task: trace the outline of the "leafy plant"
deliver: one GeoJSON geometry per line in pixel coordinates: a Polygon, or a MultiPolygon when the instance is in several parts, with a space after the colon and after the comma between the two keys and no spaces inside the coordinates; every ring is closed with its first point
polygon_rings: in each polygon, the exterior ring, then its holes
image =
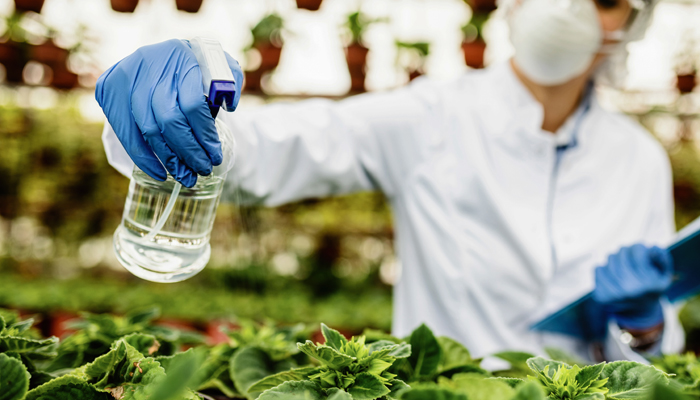
{"type": "Polygon", "coordinates": [[[369,26],[375,23],[387,21],[382,18],[374,19],[370,18],[365,14],[359,11],[357,11],[348,15],[343,27],[348,31],[351,39],[350,44],[358,44],[362,45],[363,41],[363,36],[369,26]]]}
{"type": "Polygon", "coordinates": [[[461,29],[463,36],[463,41],[466,42],[484,41],[483,34],[483,27],[490,16],[489,12],[478,11],[473,13],[471,19],[466,24],[461,27],[461,29]]]}
{"type": "Polygon", "coordinates": [[[535,357],[527,361],[528,366],[535,372],[535,376],[530,378],[541,384],[550,398],[561,400],[605,400],[605,394],[609,391],[605,386],[609,379],[605,378],[599,379],[605,365],[599,364],[582,368],[575,366],[569,366],[565,363],[549,360],[539,357],[535,357]]]}
{"type": "Polygon", "coordinates": [[[265,16],[250,30],[253,37],[253,42],[251,47],[255,47],[259,45],[266,45],[273,44],[280,48],[281,44],[281,32],[284,26],[283,18],[278,13],[273,13],[265,16]]]}

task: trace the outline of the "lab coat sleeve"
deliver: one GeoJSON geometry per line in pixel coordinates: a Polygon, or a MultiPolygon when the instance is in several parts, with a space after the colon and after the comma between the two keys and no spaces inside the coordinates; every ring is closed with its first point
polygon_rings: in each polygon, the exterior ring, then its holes
{"type": "MultiPolygon", "coordinates": [[[[654,143],[649,152],[650,168],[648,175],[649,182],[654,185],[653,194],[650,204],[649,218],[641,239],[644,244],[665,247],[671,243],[675,235],[675,223],[672,173],[667,154],[658,143],[654,143]]],[[[680,307],[663,300],[664,322],[664,330],[660,345],[656,350],[664,354],[680,352],[683,348],[685,335],[678,317],[680,307]]],[[[642,356],[633,351],[622,339],[622,331],[614,324],[610,324],[608,332],[608,338],[605,348],[606,355],[610,360],[623,359],[630,359],[639,360],[642,356]]]]}
{"type": "Polygon", "coordinates": [[[335,195],[368,190],[381,190],[390,198],[399,194],[406,179],[421,156],[421,136],[429,125],[436,98],[431,82],[425,80],[392,92],[359,95],[340,101],[314,99],[291,103],[277,103],[250,109],[241,106],[235,113],[225,115],[224,120],[230,128],[236,141],[236,158],[234,168],[229,174],[227,193],[242,203],[257,203],[273,206],[305,198],[335,195]]]}

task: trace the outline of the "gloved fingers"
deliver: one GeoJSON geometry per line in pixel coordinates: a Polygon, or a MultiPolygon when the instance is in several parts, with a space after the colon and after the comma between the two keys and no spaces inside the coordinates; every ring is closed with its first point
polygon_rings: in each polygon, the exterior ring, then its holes
{"type": "Polygon", "coordinates": [[[236,60],[227,53],[225,51],[225,55],[230,69],[234,77],[235,83],[235,90],[234,103],[230,109],[231,111],[235,111],[239,103],[240,98],[242,90],[244,79],[244,75],[242,70],[237,60],[236,60]]]}
{"type": "Polygon", "coordinates": [[[183,75],[178,82],[178,99],[179,107],[189,124],[197,141],[207,154],[210,160],[213,165],[221,165],[223,158],[221,144],[206,98],[203,93],[201,71],[197,65],[193,65],[183,75]]]}
{"type": "Polygon", "coordinates": [[[99,77],[96,87],[95,96],[97,101],[106,113],[107,118],[127,153],[133,161],[140,169],[153,178],[162,181],[167,178],[167,174],[161,163],[143,138],[142,134],[133,117],[129,102],[131,84],[131,78],[123,66],[123,61],[116,64],[99,77]],[[106,88],[117,88],[120,90],[106,90],[106,88]]]}
{"type": "Polygon", "coordinates": [[[151,104],[155,120],[166,144],[178,157],[183,163],[200,175],[209,175],[212,171],[212,164],[207,154],[195,138],[186,118],[182,113],[177,103],[177,85],[174,77],[161,79],[155,87],[151,104]]]}
{"type": "Polygon", "coordinates": [[[673,259],[670,252],[668,250],[662,249],[657,246],[655,246],[649,249],[649,257],[652,265],[656,267],[659,272],[664,276],[673,274],[673,259]]]}
{"type": "Polygon", "coordinates": [[[179,182],[188,187],[192,187],[196,182],[196,173],[179,160],[175,152],[170,149],[165,140],[157,123],[151,106],[152,102],[151,97],[138,95],[131,95],[132,112],[135,120],[146,142],[150,147],[168,172],[179,182]]]}
{"type": "Polygon", "coordinates": [[[615,276],[611,275],[611,271],[608,264],[605,266],[597,267],[595,270],[595,287],[593,293],[594,300],[603,304],[607,304],[618,300],[619,294],[623,292],[622,288],[620,286],[620,280],[615,276]]]}

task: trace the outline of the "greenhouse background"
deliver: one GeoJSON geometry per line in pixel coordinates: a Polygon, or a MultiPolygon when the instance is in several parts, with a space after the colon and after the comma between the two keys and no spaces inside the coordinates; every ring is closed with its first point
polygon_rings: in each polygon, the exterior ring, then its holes
{"type": "MultiPolygon", "coordinates": [[[[365,326],[387,330],[391,322],[391,286],[402,269],[394,254],[391,213],[381,193],[366,193],[330,199],[311,199],[271,209],[224,204],[219,207],[212,237],[212,257],[207,269],[191,280],[175,284],[144,283],[123,269],[112,252],[112,233],[119,226],[129,181],[108,165],[100,140],[104,116],[94,99],[94,85],[101,72],[141,46],[173,38],[213,37],[246,69],[246,87],[239,107],[253,107],[275,101],[295,101],[314,96],[338,99],[364,91],[379,91],[398,87],[423,74],[435,79],[448,79],[473,68],[502,62],[510,56],[507,28],[493,3],[455,0],[324,0],[316,11],[302,1],[242,0],[36,1],[0,0],[0,306],[41,314],[44,334],[62,332],[62,323],[82,311],[123,313],[147,305],[160,305],[164,320],[211,330],[224,321],[247,318],[326,323],[353,332],[365,326]]],[[[600,88],[603,105],[630,114],[650,130],[667,149],[674,169],[677,228],[700,216],[700,92],[693,86],[700,59],[700,1],[662,0],[646,38],[629,46],[628,77],[624,88],[600,88]]],[[[690,335],[700,333],[700,301],[691,301],[682,314],[690,335]]]]}

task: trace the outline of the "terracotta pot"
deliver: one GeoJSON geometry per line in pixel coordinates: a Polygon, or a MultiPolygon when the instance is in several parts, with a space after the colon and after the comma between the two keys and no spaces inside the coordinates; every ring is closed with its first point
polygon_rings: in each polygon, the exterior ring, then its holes
{"type": "Polygon", "coordinates": [[[360,92],[365,91],[365,86],[364,86],[366,74],[366,61],[369,49],[357,43],[354,43],[346,47],[346,59],[351,79],[351,91],[360,92]]]}
{"type": "Polygon", "coordinates": [[[65,65],[69,54],[69,51],[56,45],[52,40],[48,40],[42,44],[34,46],[30,46],[29,51],[29,58],[33,60],[50,66],[65,65]]]}
{"type": "Polygon", "coordinates": [[[75,330],[69,329],[67,325],[69,322],[79,318],[78,314],[72,312],[62,311],[57,311],[50,313],[48,320],[50,321],[49,325],[50,335],[55,336],[59,338],[63,338],[75,332],[75,330]]]}
{"type": "Polygon", "coordinates": [[[9,41],[5,42],[0,42],[0,63],[11,62],[15,62],[23,60],[23,54],[22,49],[19,44],[13,41],[9,41]]]}
{"type": "Polygon", "coordinates": [[[489,12],[497,9],[496,0],[467,0],[470,6],[474,12],[489,12]]]}
{"type": "Polygon", "coordinates": [[[696,85],[696,74],[682,74],[677,76],[676,86],[680,93],[684,94],[692,92],[696,85]]]}
{"type": "Polygon", "coordinates": [[[322,0],[296,0],[297,6],[297,8],[301,9],[305,9],[313,11],[317,11],[320,7],[322,2],[322,0]]]}
{"type": "Polygon", "coordinates": [[[260,72],[270,71],[276,68],[279,64],[280,59],[281,55],[281,48],[268,43],[256,45],[255,48],[259,51],[261,58],[261,63],[258,69],[260,72]]]}
{"type": "Polygon", "coordinates": [[[254,71],[244,71],[244,90],[250,92],[261,92],[261,80],[263,72],[264,71],[256,70],[254,71]]]}
{"type": "Polygon", "coordinates": [[[187,12],[192,13],[197,13],[201,7],[203,0],[176,0],[176,6],[178,10],[187,12]]]}
{"type": "Polygon", "coordinates": [[[409,81],[413,81],[415,79],[423,75],[423,74],[421,71],[417,70],[412,70],[410,71],[409,72],[409,81]]]}
{"type": "Polygon", "coordinates": [[[5,76],[5,81],[8,83],[23,83],[23,72],[26,62],[23,60],[18,60],[14,61],[7,61],[2,63],[5,68],[6,75],[5,76]]]}
{"type": "Polygon", "coordinates": [[[79,86],[78,75],[70,71],[64,66],[60,67],[53,68],[53,76],[50,85],[55,88],[68,90],[79,86]]]}
{"type": "Polygon", "coordinates": [[[484,54],[486,45],[482,40],[478,40],[473,42],[463,42],[462,47],[466,63],[469,67],[474,68],[484,68],[484,54]]]}
{"type": "Polygon", "coordinates": [[[42,8],[44,4],[44,0],[14,0],[15,6],[16,11],[32,11],[40,14],[42,8]]]}
{"type": "Polygon", "coordinates": [[[138,0],[110,0],[112,9],[118,12],[129,13],[133,13],[138,4],[138,0]]]}
{"type": "Polygon", "coordinates": [[[212,346],[223,343],[228,343],[231,339],[224,333],[224,329],[234,330],[240,327],[228,321],[222,320],[215,320],[213,321],[209,321],[206,325],[206,330],[207,344],[212,346]]]}

